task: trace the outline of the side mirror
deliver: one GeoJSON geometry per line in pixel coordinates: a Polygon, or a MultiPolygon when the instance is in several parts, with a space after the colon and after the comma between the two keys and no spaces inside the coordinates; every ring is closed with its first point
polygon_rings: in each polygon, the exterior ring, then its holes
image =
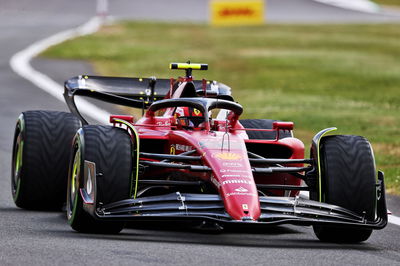
{"type": "Polygon", "coordinates": [[[274,122],[273,123],[273,129],[276,130],[276,140],[280,140],[279,139],[280,130],[286,130],[290,131],[293,130],[294,126],[294,123],[292,122],[286,122],[276,121],[274,122]]]}
{"type": "Polygon", "coordinates": [[[274,122],[273,123],[273,129],[278,130],[293,130],[294,126],[294,123],[292,122],[284,122],[276,121],[274,122]]]}

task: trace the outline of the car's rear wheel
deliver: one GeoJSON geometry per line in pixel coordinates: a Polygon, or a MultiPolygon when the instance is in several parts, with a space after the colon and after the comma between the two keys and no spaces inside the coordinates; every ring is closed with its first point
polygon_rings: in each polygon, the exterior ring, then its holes
{"type": "MultiPolygon", "coordinates": [[[[375,220],[376,206],[376,170],[373,152],[370,143],[364,138],[360,136],[343,135],[325,136],[321,141],[320,149],[321,163],[321,201],[346,208],[371,221],[375,220]]],[[[352,243],[366,241],[370,236],[373,230],[369,229],[347,229],[331,226],[314,226],[314,231],[316,235],[321,241],[332,242],[343,242],[352,243]]]]}
{"type": "MultiPolygon", "coordinates": [[[[278,121],[279,120],[261,119],[242,119],[244,120],[240,120],[240,122],[244,128],[255,129],[273,129],[273,122],[278,121]]],[[[267,139],[271,140],[276,139],[276,132],[272,131],[247,131],[247,136],[248,134],[249,139],[267,139]]],[[[279,135],[279,139],[281,139],[289,137],[293,137],[292,131],[282,130],[280,130],[279,135]]]]}
{"type": "Polygon", "coordinates": [[[70,149],[73,137],[76,131],[80,128],[81,124],[78,118],[69,113],[54,111],[28,111],[22,113],[19,117],[16,126],[13,145],[11,181],[13,200],[18,207],[27,209],[46,210],[60,210],[65,201],[65,196],[67,181],[68,163],[70,155],[70,149]]]}
{"type": "Polygon", "coordinates": [[[126,130],[109,126],[95,126],[91,125],[84,127],[78,131],[74,139],[73,150],[71,160],[68,180],[67,203],[67,214],[68,222],[74,230],[84,233],[97,233],[112,234],[119,233],[124,227],[124,222],[113,222],[97,220],[84,210],[84,204],[79,190],[84,187],[84,165],[86,160],[95,164],[96,172],[96,187],[95,194],[96,202],[106,204],[117,201],[130,198],[131,194],[133,165],[132,162],[132,144],[131,139],[126,130]]]}

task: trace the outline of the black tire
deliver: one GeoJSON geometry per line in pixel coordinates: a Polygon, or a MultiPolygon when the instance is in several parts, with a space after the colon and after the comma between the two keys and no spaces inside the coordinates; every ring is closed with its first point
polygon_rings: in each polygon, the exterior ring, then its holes
{"type": "MultiPolygon", "coordinates": [[[[343,207],[352,211],[360,215],[365,215],[365,218],[372,222],[375,218],[376,208],[376,172],[374,156],[370,143],[364,138],[360,136],[342,135],[326,136],[321,140],[320,151],[322,183],[321,185],[322,195],[322,201],[328,203],[343,207]]],[[[364,241],[368,239],[372,233],[372,229],[345,229],[336,227],[324,226],[314,226],[314,231],[316,235],[321,241],[330,242],[334,242],[355,243],[364,241]]]]}
{"type": "Polygon", "coordinates": [[[91,233],[114,234],[119,233],[124,227],[124,222],[113,222],[97,220],[84,210],[83,203],[80,193],[76,193],[83,187],[84,169],[84,160],[94,162],[96,167],[96,201],[105,204],[121,200],[130,198],[131,194],[132,178],[132,144],[130,136],[126,130],[109,126],[96,126],[90,125],[84,127],[78,131],[74,139],[73,150],[70,163],[70,168],[68,180],[67,205],[67,213],[68,221],[72,228],[77,231],[83,233],[91,233]]]}
{"type": "Polygon", "coordinates": [[[69,160],[72,140],[75,133],[81,126],[80,120],[72,114],[63,112],[53,111],[28,111],[22,113],[17,122],[14,136],[12,162],[11,182],[13,199],[16,205],[21,208],[36,210],[60,210],[65,201],[69,160]]]}
{"type": "MultiPolygon", "coordinates": [[[[272,129],[273,127],[273,122],[277,121],[279,120],[261,119],[242,119],[244,120],[239,120],[242,125],[244,128],[259,129],[272,129]]],[[[247,136],[248,134],[249,139],[264,139],[271,140],[276,139],[276,133],[272,131],[247,131],[247,136]]],[[[279,135],[279,139],[281,139],[289,137],[293,137],[292,131],[282,130],[280,130],[279,135]]]]}

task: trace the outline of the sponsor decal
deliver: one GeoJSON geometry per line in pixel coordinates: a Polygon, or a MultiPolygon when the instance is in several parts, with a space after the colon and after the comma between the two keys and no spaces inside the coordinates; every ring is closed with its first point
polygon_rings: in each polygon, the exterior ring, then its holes
{"type": "Polygon", "coordinates": [[[248,210],[248,205],[246,204],[242,204],[242,209],[244,210],[248,210]]]}
{"type": "Polygon", "coordinates": [[[193,114],[191,115],[196,116],[202,116],[202,115],[201,111],[195,108],[193,110],[193,114]]]}
{"type": "Polygon", "coordinates": [[[221,178],[235,177],[241,177],[241,175],[235,175],[225,174],[221,176],[223,177],[221,178]]]}
{"type": "Polygon", "coordinates": [[[210,17],[212,25],[255,25],[264,23],[265,11],[265,0],[234,0],[236,1],[228,0],[210,0],[210,17]]]}
{"type": "Polygon", "coordinates": [[[220,177],[225,178],[240,178],[251,179],[252,181],[253,177],[251,176],[238,174],[234,175],[230,174],[225,174],[220,177]]]}
{"type": "Polygon", "coordinates": [[[253,10],[249,8],[228,8],[221,10],[219,13],[219,15],[223,17],[228,16],[251,16],[255,13],[254,10],[253,10]]]}
{"type": "Polygon", "coordinates": [[[248,192],[248,190],[242,187],[240,187],[234,190],[237,192],[242,192],[240,193],[248,192]]]}
{"type": "Polygon", "coordinates": [[[233,193],[227,193],[226,194],[225,193],[226,197],[235,196],[254,196],[252,197],[258,196],[254,193],[242,192],[231,192],[233,193]]]}
{"type": "Polygon", "coordinates": [[[185,152],[193,150],[193,147],[191,146],[179,144],[175,144],[175,146],[176,150],[180,151],[184,151],[185,152]]]}
{"type": "Polygon", "coordinates": [[[176,146],[172,145],[170,147],[170,153],[171,155],[175,155],[176,151],[175,147],[176,146]]]}
{"type": "Polygon", "coordinates": [[[243,164],[235,162],[224,162],[222,165],[226,167],[243,167],[243,164]]]}
{"type": "Polygon", "coordinates": [[[155,125],[160,126],[171,126],[171,123],[168,121],[162,122],[164,121],[159,121],[155,123],[157,124],[155,125]]]}
{"type": "MultiPolygon", "coordinates": [[[[223,146],[222,138],[218,138],[212,139],[208,138],[198,142],[201,147],[204,148],[215,149],[219,149],[219,151],[222,147],[222,146],[226,147],[228,144],[227,139],[225,139],[225,142],[223,146]]],[[[229,142],[229,146],[231,150],[234,149],[238,150],[242,150],[242,146],[241,143],[235,140],[230,140],[229,142]]]]}
{"type": "Polygon", "coordinates": [[[170,154],[175,154],[176,151],[180,151],[185,152],[193,150],[193,147],[191,146],[179,144],[172,144],[170,147],[170,154]]]}
{"type": "Polygon", "coordinates": [[[242,156],[240,154],[231,152],[222,152],[214,154],[214,158],[216,158],[222,160],[238,160],[242,159],[242,156]]]}
{"type": "Polygon", "coordinates": [[[220,169],[220,172],[223,173],[229,172],[230,173],[246,173],[246,174],[250,172],[245,170],[229,169],[220,169]]]}
{"type": "Polygon", "coordinates": [[[222,182],[222,185],[229,184],[245,184],[252,185],[253,183],[252,181],[244,180],[240,180],[234,179],[232,180],[226,180],[222,182]]]}

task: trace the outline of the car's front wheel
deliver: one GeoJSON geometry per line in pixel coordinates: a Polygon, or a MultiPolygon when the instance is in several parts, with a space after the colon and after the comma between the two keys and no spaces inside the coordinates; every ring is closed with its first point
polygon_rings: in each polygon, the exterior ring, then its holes
{"type": "Polygon", "coordinates": [[[112,234],[119,233],[124,227],[124,222],[110,222],[97,220],[84,210],[84,204],[81,196],[80,191],[84,186],[84,181],[85,161],[94,163],[96,171],[96,190],[94,191],[97,204],[98,203],[106,204],[117,201],[130,198],[131,194],[133,165],[131,144],[131,139],[126,130],[109,126],[98,126],[90,125],[84,127],[78,131],[74,139],[73,147],[68,178],[67,201],[67,214],[68,222],[74,230],[84,233],[99,233],[112,234]]]}
{"type": "MultiPolygon", "coordinates": [[[[370,143],[364,138],[360,136],[344,135],[325,136],[321,141],[320,149],[321,163],[321,201],[342,207],[352,211],[370,221],[375,220],[376,206],[376,172],[373,152],[370,143]]],[[[366,241],[370,236],[373,230],[369,229],[349,229],[330,226],[313,226],[316,235],[321,241],[332,242],[343,242],[352,243],[366,241]]]]}

